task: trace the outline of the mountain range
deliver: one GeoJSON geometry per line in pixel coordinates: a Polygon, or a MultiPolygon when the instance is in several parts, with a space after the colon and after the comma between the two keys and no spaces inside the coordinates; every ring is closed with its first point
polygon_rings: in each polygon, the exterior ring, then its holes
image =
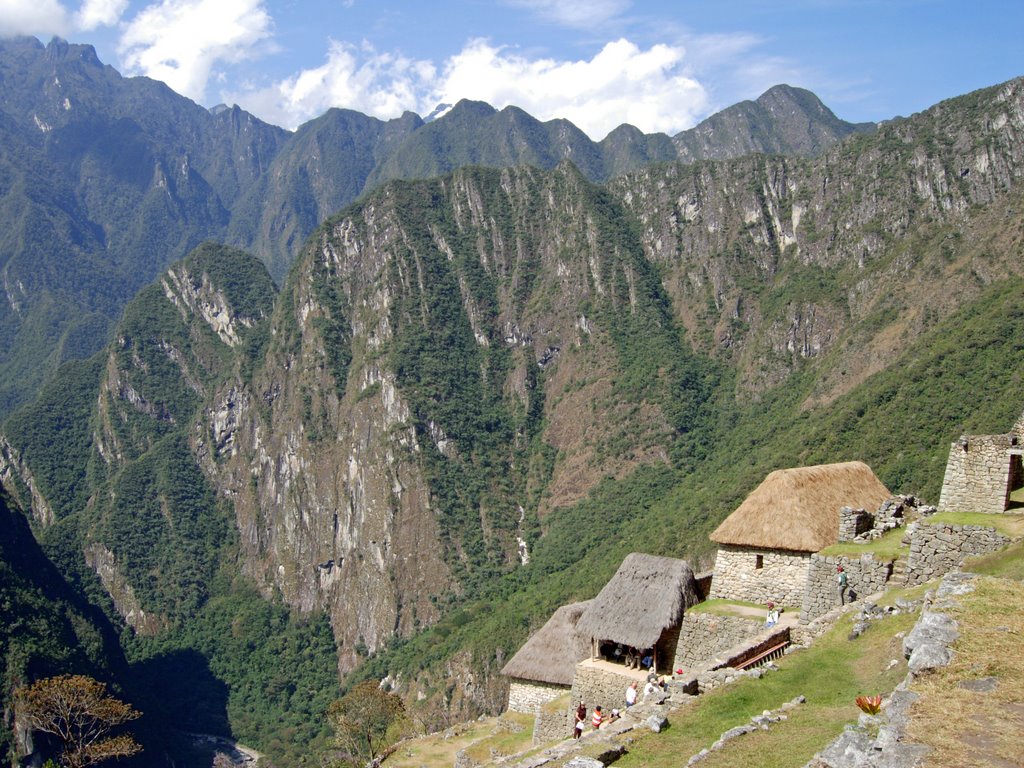
{"type": "Polygon", "coordinates": [[[99,61],[93,48],[56,39],[44,47],[35,37],[0,40],[0,174],[0,217],[12,223],[0,237],[5,302],[0,303],[0,414],[25,401],[61,362],[98,352],[125,303],[161,271],[207,238],[253,250],[280,284],[309,234],[323,219],[389,179],[430,177],[467,164],[498,166],[529,164],[548,169],[568,158],[591,180],[600,181],[656,161],[734,156],[751,151],[815,154],[849,133],[873,128],[841,122],[809,92],[780,85],[755,102],[742,103],[675,137],[645,134],[624,125],[597,144],[566,120],[543,123],[512,106],[499,112],[483,103],[464,101],[430,123],[411,113],[386,122],[349,110],[333,109],[292,133],[267,124],[236,107],[208,111],[149,78],[126,78],[99,61]]]}
{"type": "Polygon", "coordinates": [[[502,708],[506,684],[497,672],[526,636],[560,604],[592,596],[630,550],[679,556],[707,565],[709,531],[773,468],[854,458],[867,460],[890,489],[936,499],[949,442],[964,431],[995,432],[1018,418],[1024,362],[1024,79],[998,85],[874,127],[841,123],[809,92],[781,85],[676,137],[648,136],[624,126],[596,144],[564,120],[541,123],[520,110],[463,101],[431,123],[411,114],[386,122],[336,109],[289,134],[233,108],[208,112],[146,79],[123,79],[85,46],[20,40],[3,44],[3,217],[11,222],[4,252],[7,417],[0,442],[0,479],[70,588],[120,629],[125,663],[94,662],[129,693],[172,687],[175,693],[140,703],[166,731],[211,733],[245,739],[282,767],[327,747],[322,712],[339,687],[370,676],[389,680],[418,720],[433,728],[502,708]],[[44,364],[47,372],[23,380],[14,372],[44,364]],[[183,668],[203,683],[182,691],[183,668]]]}

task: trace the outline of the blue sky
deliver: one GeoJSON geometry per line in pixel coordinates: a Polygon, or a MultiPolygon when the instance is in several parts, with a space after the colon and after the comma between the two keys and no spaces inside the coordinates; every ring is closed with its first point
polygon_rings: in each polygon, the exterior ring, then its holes
{"type": "Polygon", "coordinates": [[[473,97],[500,107],[515,103],[540,119],[567,117],[597,140],[625,121],[649,132],[677,133],[716,111],[783,82],[813,90],[842,119],[871,122],[918,111],[947,98],[1024,74],[1024,0],[777,0],[768,3],[751,0],[457,0],[428,2],[375,0],[0,0],[0,36],[31,33],[46,42],[52,35],[95,45],[101,59],[127,75],[149,75],[205,106],[236,103],[268,121],[291,129],[336,105],[391,119],[407,109],[425,115],[438,103],[473,97]]]}

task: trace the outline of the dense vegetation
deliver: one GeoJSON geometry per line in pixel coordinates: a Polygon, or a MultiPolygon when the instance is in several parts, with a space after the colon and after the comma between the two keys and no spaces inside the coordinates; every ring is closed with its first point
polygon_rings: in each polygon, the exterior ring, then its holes
{"type": "MultiPolygon", "coordinates": [[[[480,687],[500,692],[499,668],[558,604],[593,596],[630,550],[685,557],[699,568],[708,565],[708,532],[773,468],[857,458],[868,461],[890,489],[936,500],[948,443],[962,431],[1003,432],[1019,416],[1024,359],[1024,280],[1019,275],[1023,227],[1005,224],[999,207],[1021,205],[1020,193],[1000,191],[997,206],[982,206],[961,176],[946,220],[941,205],[911,215],[897,205],[914,152],[899,138],[912,130],[903,123],[842,147],[826,161],[848,170],[832,211],[822,204],[799,231],[806,253],[780,243],[775,204],[790,218],[812,199],[768,195],[770,159],[660,167],[648,177],[600,188],[567,163],[551,171],[469,168],[442,179],[394,183],[322,225],[278,299],[266,268],[239,250],[206,243],[126,306],[111,344],[95,357],[62,365],[34,402],[10,418],[5,428],[9,492],[35,521],[50,587],[26,575],[34,566],[4,544],[0,606],[11,627],[1,635],[7,689],[22,676],[77,670],[117,676],[130,702],[144,712],[139,738],[176,759],[189,750],[188,731],[242,739],[286,767],[323,754],[328,703],[363,680],[393,676],[415,721],[434,727],[498,701],[465,697],[451,669],[470,669],[480,687]],[[229,389],[256,412],[248,451],[265,450],[265,432],[288,434],[303,477],[299,510],[323,482],[356,518],[363,513],[339,466],[317,467],[317,460],[345,439],[348,414],[382,394],[381,375],[392,375],[410,422],[387,426],[407,441],[403,470],[426,488],[422,505],[436,518],[439,537],[416,545],[438,548],[452,583],[428,593],[441,617],[433,626],[406,631],[398,593],[388,647],[356,645],[363,664],[339,687],[336,638],[363,606],[336,601],[332,617],[287,606],[271,586],[243,575],[290,567],[334,574],[338,563],[312,563],[305,552],[254,554],[243,546],[281,539],[237,525],[243,512],[259,528],[286,493],[252,455],[236,462],[217,442],[213,417],[229,389]],[[806,306],[832,315],[835,338],[820,356],[786,349],[786,332],[806,306]],[[733,190],[706,204],[726,213],[694,235],[680,216],[684,189],[699,181],[733,190]],[[852,355],[888,334],[896,338],[875,372],[838,387],[852,355]],[[379,284],[358,293],[359,274],[343,272],[357,242],[378,242],[379,284]],[[687,253],[682,239],[712,230],[732,233],[715,253],[687,253]],[[867,301],[903,283],[923,305],[913,316],[883,300],[867,301]],[[663,221],[644,223],[635,202],[661,196],[667,201],[663,221]],[[555,477],[573,466],[579,494],[554,498],[555,477]],[[366,324],[386,326],[386,342],[369,351],[366,324]],[[679,237],[673,252],[651,257],[661,238],[679,237]],[[47,638],[26,615],[41,615],[57,629],[47,638]],[[965,297],[956,308],[936,287],[945,283],[965,297]],[[82,557],[115,564],[101,576],[82,557]],[[110,650],[111,625],[122,629],[121,648],[110,650]],[[236,322],[237,344],[223,330],[226,317],[236,322]],[[530,562],[521,566],[518,538],[524,539],[530,562]]],[[[159,194],[134,199],[154,226],[123,235],[152,254],[154,231],[175,230],[159,194]]],[[[324,123],[345,119],[365,172],[384,126],[333,114],[324,123]]],[[[487,145],[465,119],[480,107],[464,105],[449,134],[469,156],[487,145]]],[[[952,143],[922,117],[922,146],[954,170],[952,143]]],[[[292,179],[295,205],[308,212],[315,203],[302,168],[292,179]]],[[[119,136],[140,159],[152,160],[133,126],[119,124],[119,136]]],[[[394,517],[404,488],[395,473],[380,504],[394,517]]],[[[220,222],[223,212],[201,194],[178,199],[220,222]]],[[[501,118],[527,126],[528,149],[543,139],[543,128],[510,111],[501,118]]],[[[781,164],[779,173],[828,173],[809,164],[781,164]]],[[[302,518],[291,532],[298,550],[309,543],[302,518]]],[[[303,141],[339,135],[320,124],[303,141]]],[[[334,545],[346,535],[334,513],[334,545]]]]}

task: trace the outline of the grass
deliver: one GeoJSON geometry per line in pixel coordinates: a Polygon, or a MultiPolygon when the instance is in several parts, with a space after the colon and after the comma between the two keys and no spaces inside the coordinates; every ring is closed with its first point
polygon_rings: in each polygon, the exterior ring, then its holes
{"type": "Polygon", "coordinates": [[[1010,492],[1009,497],[1009,501],[1012,505],[1019,506],[1024,506],[1024,487],[1021,487],[1010,492]]]}
{"type": "Polygon", "coordinates": [[[1024,541],[1018,541],[999,551],[985,555],[967,559],[962,567],[963,570],[998,577],[1020,581],[1024,581],[1024,541]]]}
{"type": "Polygon", "coordinates": [[[1020,764],[1022,737],[1024,732],[1024,657],[1021,653],[1021,638],[1024,634],[1024,613],[1019,609],[1024,600],[1024,582],[984,577],[973,592],[957,598],[959,607],[951,611],[958,624],[959,638],[953,643],[954,657],[950,664],[916,680],[911,689],[922,696],[914,705],[909,734],[913,740],[930,746],[929,765],[935,768],[974,768],[1020,764]],[[971,691],[960,686],[962,682],[987,678],[996,678],[996,686],[989,692],[971,691]]]}
{"type": "Polygon", "coordinates": [[[534,715],[507,711],[497,718],[490,718],[456,727],[454,734],[449,731],[431,734],[402,742],[384,763],[391,768],[419,768],[423,766],[452,766],[455,762],[456,754],[464,750],[473,761],[484,763],[493,760],[496,755],[516,754],[528,749],[532,741],[534,715]]]}
{"type": "Polygon", "coordinates": [[[996,514],[957,512],[943,512],[921,520],[926,524],[936,524],[971,525],[995,528],[999,532],[1011,537],[1024,536],[1024,514],[996,514]]]}
{"type": "Polygon", "coordinates": [[[819,553],[824,556],[835,556],[858,557],[864,554],[872,554],[877,560],[894,560],[909,553],[909,546],[902,543],[903,538],[907,532],[902,527],[888,531],[875,540],[861,543],[849,542],[842,542],[830,546],[819,553]]]}
{"type": "Polygon", "coordinates": [[[702,749],[711,745],[724,731],[747,722],[765,709],[775,709],[799,695],[806,696],[807,702],[790,713],[789,719],[767,730],[736,739],[726,748],[701,762],[702,768],[750,765],[774,768],[801,767],[848,724],[857,720],[859,711],[854,702],[857,695],[890,692],[906,673],[900,642],[894,635],[909,629],[915,620],[914,615],[899,615],[876,622],[856,640],[848,640],[848,622],[842,621],[809,648],[779,660],[780,669],[759,680],[749,679],[708,692],[687,709],[675,712],[671,727],[657,736],[633,732],[629,752],[615,764],[624,768],[639,766],[675,768],[702,749]],[[899,662],[888,668],[893,658],[899,662]]]}
{"type": "MultiPolygon", "coordinates": [[[[765,604],[716,598],[703,601],[703,602],[686,610],[690,613],[706,613],[724,616],[738,616],[744,618],[763,619],[766,609],[765,604]],[[755,611],[757,615],[752,615],[750,611],[755,611]]],[[[799,607],[779,605],[780,610],[799,612],[799,607]]]]}

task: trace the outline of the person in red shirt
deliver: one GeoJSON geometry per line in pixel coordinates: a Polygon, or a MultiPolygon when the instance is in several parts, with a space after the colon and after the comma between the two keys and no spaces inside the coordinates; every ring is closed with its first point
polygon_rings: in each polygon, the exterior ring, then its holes
{"type": "Polygon", "coordinates": [[[601,706],[595,706],[592,718],[592,725],[594,729],[599,729],[603,720],[603,715],[601,706]]]}

